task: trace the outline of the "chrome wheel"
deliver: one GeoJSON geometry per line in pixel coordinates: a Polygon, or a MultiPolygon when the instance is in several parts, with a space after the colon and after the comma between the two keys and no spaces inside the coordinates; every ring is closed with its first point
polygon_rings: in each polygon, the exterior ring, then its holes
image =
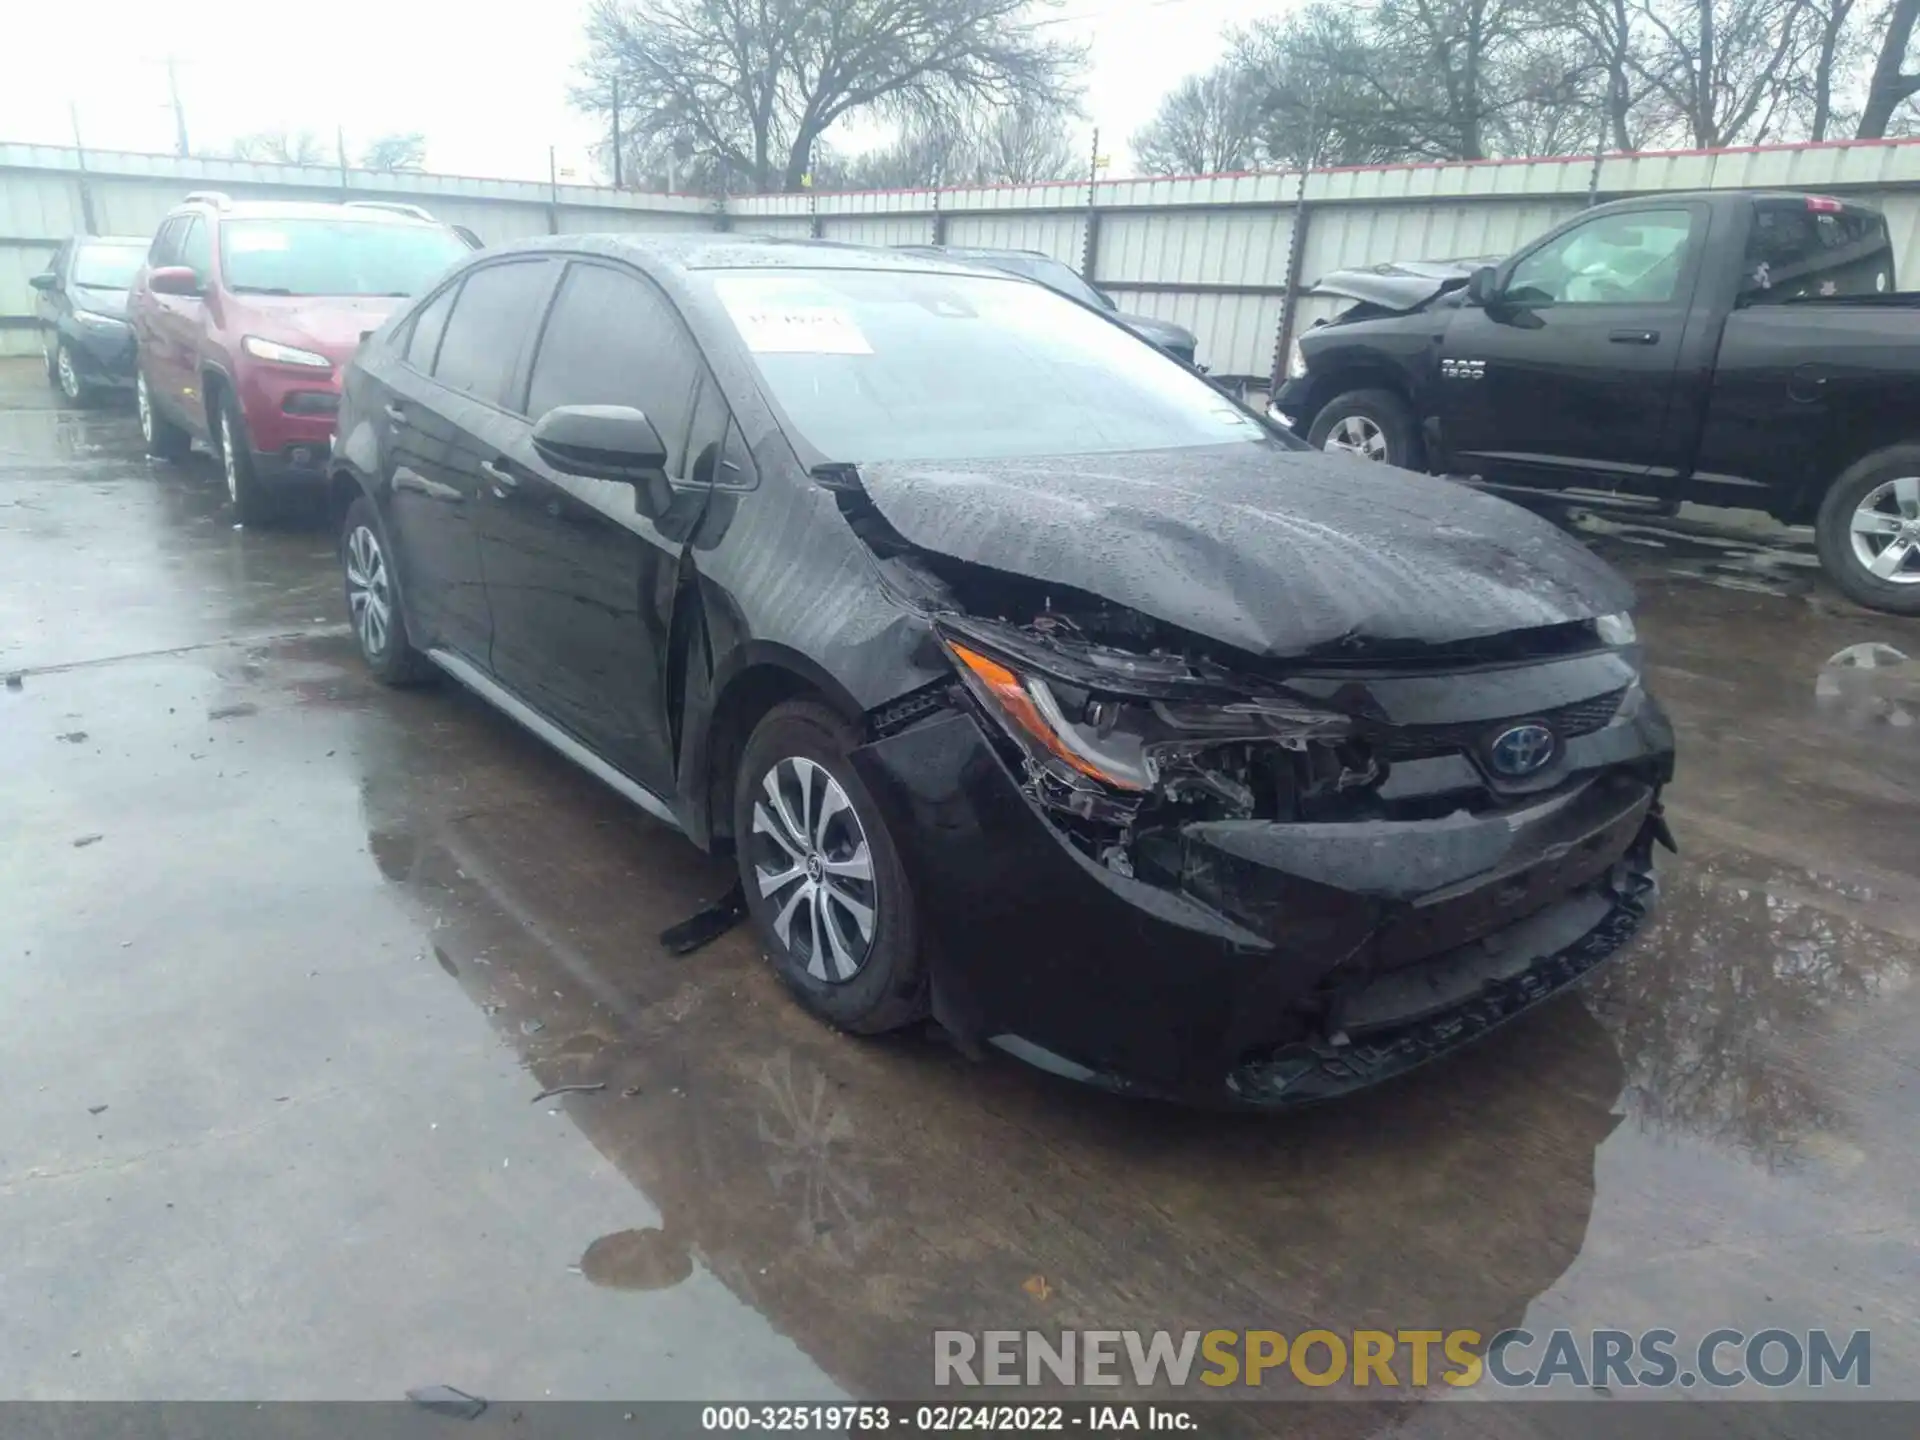
{"type": "Polygon", "coordinates": [[[154,418],[148,383],[143,372],[137,374],[136,385],[136,404],[140,429],[144,442],[151,446],[154,440],[154,418]]]}
{"type": "Polygon", "coordinates": [[[846,791],[824,767],[799,756],[779,760],[766,774],[753,807],[754,880],[762,897],[776,907],[770,925],[791,956],[818,980],[837,984],[852,979],[866,965],[875,932],[877,898],[872,857],[865,833],[846,791]]]}
{"type": "Polygon", "coordinates": [[[237,506],[239,502],[239,482],[234,433],[228,413],[223,409],[220,422],[220,440],[224,475],[230,502],[237,506]]]}
{"type": "Polygon", "coordinates": [[[69,401],[78,402],[82,395],[82,384],[73,362],[70,350],[63,344],[58,347],[56,355],[56,365],[61,392],[69,401]]]}
{"type": "Polygon", "coordinates": [[[370,661],[385,655],[391,633],[392,615],[392,593],[379,539],[368,526],[355,526],[347,538],[345,560],[347,594],[351,618],[364,653],[370,661]]]}
{"type": "Polygon", "coordinates": [[[1322,448],[1329,453],[1344,453],[1375,462],[1385,462],[1387,458],[1387,441],[1381,426],[1364,415],[1353,414],[1341,418],[1330,428],[1322,448]]]}
{"type": "Polygon", "coordinates": [[[1920,584],[1920,477],[1901,477],[1876,486],[1863,497],[1850,520],[1850,537],[1854,558],[1869,574],[1881,580],[1899,584],[1920,584]]]}

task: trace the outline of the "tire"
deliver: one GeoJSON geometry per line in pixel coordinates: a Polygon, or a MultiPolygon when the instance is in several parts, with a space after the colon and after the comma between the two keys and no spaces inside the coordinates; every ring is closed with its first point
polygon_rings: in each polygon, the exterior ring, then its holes
{"type": "Polygon", "coordinates": [[[43,334],[43,363],[49,387],[57,391],[61,387],[57,368],[55,346],[57,337],[50,331],[43,334]]]}
{"type": "Polygon", "coordinates": [[[1386,390],[1357,390],[1341,394],[1321,409],[1309,429],[1308,441],[1315,449],[1352,454],[1364,459],[1417,471],[1425,468],[1417,426],[1409,406],[1398,396],[1386,390]]]}
{"type": "Polygon", "coordinates": [[[173,461],[183,459],[190,450],[191,436],[187,431],[162,414],[153,399],[144,370],[136,370],[136,409],[146,451],[150,456],[173,461]]]}
{"type": "Polygon", "coordinates": [[[1816,544],[1822,566],[1833,583],[1848,597],[1869,608],[1902,615],[1920,615],[1920,443],[1889,447],[1857,462],[1834,481],[1821,504],[1816,521],[1816,544]],[[1888,576],[1876,574],[1872,564],[1897,547],[1899,558],[1888,576]]]}
{"type": "Polygon", "coordinates": [[[363,495],[349,507],[342,523],[339,544],[348,613],[362,658],[377,680],[393,687],[417,684],[433,675],[431,664],[412,644],[400,598],[397,565],[380,517],[373,503],[363,495]]]}
{"type": "Polygon", "coordinates": [[[223,388],[220,392],[218,411],[214,426],[215,446],[221,465],[230,505],[237,519],[244,524],[258,524],[271,518],[273,508],[258,479],[244,418],[234,397],[223,388]]]}
{"type": "Polygon", "coordinates": [[[54,386],[68,403],[77,406],[87,406],[94,397],[93,388],[80,373],[70,348],[63,340],[56,344],[54,386]]]}
{"type": "Polygon", "coordinates": [[[759,722],[745,748],[735,777],[734,830],[741,883],[763,946],[782,980],[807,1010],[836,1027],[861,1034],[878,1034],[907,1025],[927,1015],[926,973],[914,900],[906,874],[878,806],[847,758],[861,739],[841,718],[817,702],[795,701],[776,706],[759,722]],[[773,778],[785,802],[784,819],[766,789],[773,778]],[[869,910],[868,928],[861,931],[861,910],[869,910]],[[810,789],[803,802],[799,792],[802,780],[810,789]],[[831,883],[829,895],[821,900],[820,886],[831,883]]]}

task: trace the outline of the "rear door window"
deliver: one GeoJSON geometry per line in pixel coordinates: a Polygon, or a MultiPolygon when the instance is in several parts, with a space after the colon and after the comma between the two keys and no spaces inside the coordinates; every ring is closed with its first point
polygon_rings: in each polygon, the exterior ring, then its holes
{"type": "Polygon", "coordinates": [[[188,217],[183,216],[166,220],[156,233],[149,255],[149,264],[156,268],[177,263],[180,242],[188,217]]]}
{"type": "Polygon", "coordinates": [[[622,405],[640,409],[654,424],[667,448],[666,473],[681,477],[696,383],[705,366],[671,305],[637,276],[602,265],[577,263],[571,266],[548,318],[532,368],[526,413],[537,418],[556,406],[589,404],[622,405]]]}
{"type": "Polygon", "coordinates": [[[425,374],[432,374],[436,357],[459,287],[458,283],[451,285],[422,308],[414,320],[408,337],[405,354],[409,364],[425,374]]]}
{"type": "Polygon", "coordinates": [[[529,331],[534,323],[550,277],[550,265],[544,258],[489,265],[468,273],[446,322],[433,370],[434,379],[448,388],[498,407],[513,409],[508,396],[529,331]]]}
{"type": "Polygon", "coordinates": [[[1816,198],[1784,199],[1755,201],[1755,215],[1743,267],[1740,301],[1745,304],[1776,303],[1787,300],[1885,293],[1894,289],[1893,255],[1885,219],[1879,214],[1816,198]]]}
{"type": "Polygon", "coordinates": [[[202,217],[194,217],[189,223],[181,240],[177,263],[189,267],[203,281],[210,278],[212,266],[212,241],[207,222],[202,217]]]}

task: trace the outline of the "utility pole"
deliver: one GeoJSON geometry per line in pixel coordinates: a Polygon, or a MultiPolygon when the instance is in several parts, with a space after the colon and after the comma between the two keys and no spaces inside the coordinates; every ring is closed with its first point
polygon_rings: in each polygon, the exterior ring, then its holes
{"type": "Polygon", "coordinates": [[[185,115],[177,78],[176,59],[170,53],[165,62],[171,99],[176,125],[176,144],[178,157],[187,158],[190,154],[189,143],[185,115]]]}
{"type": "Polygon", "coordinates": [[[615,189],[623,189],[623,165],[620,102],[620,84],[617,74],[611,83],[612,156],[613,184],[615,189]]]}
{"type": "Polygon", "coordinates": [[[85,233],[90,235],[99,233],[90,181],[87,173],[84,146],[81,135],[77,103],[70,100],[69,105],[70,120],[76,153],[79,193],[81,201],[83,228],[85,233]]]}

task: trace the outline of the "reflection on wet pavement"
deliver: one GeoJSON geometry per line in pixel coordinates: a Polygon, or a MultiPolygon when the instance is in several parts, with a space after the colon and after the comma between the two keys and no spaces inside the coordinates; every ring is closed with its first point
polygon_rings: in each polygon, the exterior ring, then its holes
{"type": "MultiPolygon", "coordinates": [[[[1618,965],[1474,1050],[1354,1101],[1279,1117],[1200,1115],[1091,1094],[1001,1060],[969,1061],[929,1032],[867,1042],[825,1031],[790,1004],[742,929],[684,960],[665,955],[656,935],[725,889],[729,874],[453,689],[388,693],[365,679],[341,625],[326,536],[311,528],[234,532],[209,468],[149,466],[122,414],[19,410],[0,386],[0,671],[26,671],[20,690],[0,689],[0,861],[12,914],[1,941],[0,1274],[27,1302],[0,1312],[0,1396],[392,1396],[421,1383],[513,1396],[914,1396],[928,1391],[933,1328],[1671,1327],[1872,1326],[1876,1394],[1920,1397],[1915,1321],[1920,915],[1915,729],[1890,717],[1907,698],[1915,625],[1851,608],[1801,574],[1779,594],[1708,583],[1671,560],[1699,537],[1587,530],[1640,584],[1654,682],[1680,724],[1682,775],[1670,798],[1683,855],[1664,865],[1659,921],[1618,965]]],[[[1326,1433],[1370,1434],[1392,1418],[1356,1404],[1328,1408],[1326,1433]]]]}

